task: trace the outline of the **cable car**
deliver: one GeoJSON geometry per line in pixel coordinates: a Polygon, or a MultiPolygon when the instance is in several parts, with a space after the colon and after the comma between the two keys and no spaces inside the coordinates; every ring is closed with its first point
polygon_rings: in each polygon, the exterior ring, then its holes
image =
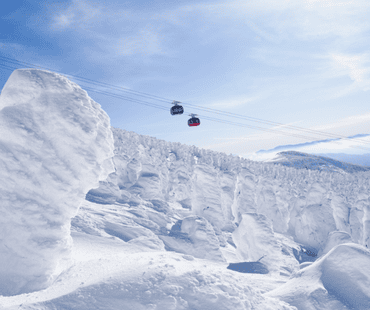
{"type": "Polygon", "coordinates": [[[177,103],[181,103],[178,101],[174,101],[171,103],[175,105],[174,106],[170,108],[172,109],[170,111],[171,115],[176,115],[183,114],[184,110],[182,106],[177,103]]]}
{"type": "Polygon", "coordinates": [[[199,126],[200,124],[200,119],[196,117],[198,115],[194,114],[190,114],[191,118],[188,121],[188,126],[192,127],[195,126],[199,126]]]}

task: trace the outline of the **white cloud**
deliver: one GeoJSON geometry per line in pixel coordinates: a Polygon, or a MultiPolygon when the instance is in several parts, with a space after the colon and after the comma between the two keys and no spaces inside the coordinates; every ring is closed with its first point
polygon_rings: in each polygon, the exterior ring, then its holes
{"type": "Polygon", "coordinates": [[[54,17],[54,24],[53,26],[57,28],[66,28],[70,26],[73,23],[75,15],[71,13],[67,14],[60,14],[54,17]]]}
{"type": "Polygon", "coordinates": [[[52,18],[50,26],[53,30],[80,29],[86,29],[90,27],[98,21],[102,20],[106,14],[102,14],[104,9],[100,4],[81,0],[74,0],[67,6],[64,4],[56,3],[46,4],[47,11],[52,15],[52,18]]]}
{"type": "Polygon", "coordinates": [[[349,6],[353,4],[354,0],[343,1],[329,0],[307,0],[307,7],[312,8],[317,7],[315,8],[322,7],[336,7],[349,6]]]}
{"type": "Polygon", "coordinates": [[[212,101],[205,105],[203,105],[209,108],[216,108],[229,109],[243,106],[254,103],[261,99],[261,97],[259,96],[253,96],[251,97],[240,97],[232,98],[225,100],[220,100],[212,101]]]}
{"type": "Polygon", "coordinates": [[[118,55],[127,56],[135,54],[158,54],[162,53],[160,42],[160,35],[155,31],[151,29],[144,29],[139,30],[136,34],[123,37],[117,40],[117,43],[113,43],[113,47],[116,51],[118,55]]]}
{"type": "Polygon", "coordinates": [[[162,53],[161,46],[162,35],[160,34],[159,27],[150,22],[150,18],[144,13],[139,12],[135,13],[121,9],[123,7],[116,8],[112,5],[107,7],[97,3],[79,0],[73,0],[69,6],[61,6],[57,4],[48,5],[48,10],[53,14],[51,26],[51,30],[79,30],[79,35],[86,39],[93,40],[97,48],[95,51],[90,47],[89,52],[89,57],[98,54],[96,57],[100,58],[103,51],[105,56],[115,54],[115,56],[129,56],[138,54],[145,55],[162,53]]]}
{"type": "Polygon", "coordinates": [[[333,70],[339,75],[348,75],[354,83],[349,89],[343,90],[347,93],[351,90],[361,89],[366,91],[370,89],[370,58],[369,54],[353,55],[333,54],[331,56],[333,60],[333,70]]]}
{"type": "Polygon", "coordinates": [[[366,130],[360,133],[364,133],[369,131],[370,119],[370,113],[366,113],[368,114],[362,114],[350,116],[342,119],[333,123],[317,126],[316,126],[311,129],[316,130],[320,130],[326,131],[336,129],[348,129],[356,127],[360,127],[362,126],[367,129],[366,130]]]}
{"type": "Polygon", "coordinates": [[[167,20],[177,25],[184,25],[196,18],[201,19],[206,23],[217,23],[227,20],[231,23],[243,23],[247,25],[260,36],[262,36],[266,39],[293,34],[298,37],[303,38],[326,35],[352,36],[369,28],[368,15],[370,4],[367,0],[349,0],[345,1],[329,0],[309,0],[305,1],[297,0],[293,1],[259,0],[244,1],[238,0],[206,4],[196,4],[179,7],[176,10],[168,11],[156,15],[155,17],[167,20]]]}

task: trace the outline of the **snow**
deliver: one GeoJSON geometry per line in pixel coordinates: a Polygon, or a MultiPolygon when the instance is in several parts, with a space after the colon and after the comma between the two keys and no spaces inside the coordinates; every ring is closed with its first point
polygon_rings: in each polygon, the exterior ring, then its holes
{"type": "Polygon", "coordinates": [[[234,156],[161,140],[109,127],[109,118],[81,88],[60,75],[38,70],[17,70],[13,74],[0,95],[1,110],[0,167],[3,178],[0,189],[4,202],[1,206],[2,215],[0,233],[1,266],[13,264],[11,277],[2,268],[0,309],[286,309],[369,309],[369,252],[366,248],[370,241],[369,171],[340,164],[341,169],[314,169],[309,156],[304,169],[269,163],[255,162],[234,156]],[[112,155],[114,168],[109,165],[112,155]]]}
{"type": "Polygon", "coordinates": [[[349,243],[345,243],[337,246],[319,260],[298,272],[294,277],[280,287],[265,294],[271,297],[277,297],[302,310],[315,309],[359,309],[364,310],[370,308],[370,251],[361,246],[349,243]]]}
{"type": "Polygon", "coordinates": [[[76,214],[78,207],[88,190],[98,185],[98,181],[104,179],[112,170],[105,161],[113,156],[113,140],[108,117],[98,104],[92,101],[80,87],[57,74],[38,70],[17,70],[12,74],[1,92],[0,101],[0,195],[2,199],[0,210],[0,294],[7,295],[27,292],[47,287],[63,268],[62,266],[68,259],[72,241],[69,235],[70,219],[76,214]]]}

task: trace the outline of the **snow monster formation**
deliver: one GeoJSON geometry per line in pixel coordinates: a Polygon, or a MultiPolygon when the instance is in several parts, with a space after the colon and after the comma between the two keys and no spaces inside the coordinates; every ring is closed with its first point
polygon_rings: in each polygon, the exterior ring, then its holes
{"type": "Polygon", "coordinates": [[[108,115],[81,88],[64,77],[54,73],[33,69],[24,69],[13,72],[3,89],[0,98],[0,247],[0,295],[8,296],[46,288],[68,264],[72,242],[70,235],[70,221],[76,214],[79,206],[88,191],[98,185],[112,171],[113,139],[108,115]]]}
{"type": "Polygon", "coordinates": [[[86,197],[88,201],[101,204],[119,204],[146,214],[150,211],[172,218],[166,222],[154,220],[158,228],[153,231],[164,244],[167,250],[172,250],[203,259],[212,259],[229,263],[254,262],[260,259],[272,273],[289,275],[298,268],[298,263],[313,261],[339,244],[351,242],[369,247],[370,225],[369,189],[370,171],[356,171],[356,173],[307,170],[267,163],[255,162],[238,157],[177,143],[172,143],[114,128],[115,150],[114,162],[116,171],[108,176],[107,181],[101,182],[99,188],[91,190],[86,197]]]}

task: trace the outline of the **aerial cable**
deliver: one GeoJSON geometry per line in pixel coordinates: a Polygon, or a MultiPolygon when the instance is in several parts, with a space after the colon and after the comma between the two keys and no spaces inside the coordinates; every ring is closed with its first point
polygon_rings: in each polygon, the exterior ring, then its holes
{"type": "Polygon", "coordinates": [[[112,93],[111,93],[104,91],[93,89],[89,87],[85,87],[82,89],[94,92],[108,96],[114,97],[115,98],[133,102],[136,103],[144,105],[149,106],[163,110],[168,111],[168,108],[166,108],[162,106],[157,104],[151,103],[145,101],[132,98],[112,93]]]}
{"type": "MultiPolygon", "coordinates": [[[[312,141],[313,137],[303,136],[303,135],[291,133],[274,129],[263,128],[263,127],[249,125],[225,120],[214,118],[210,118],[206,116],[199,116],[203,119],[204,119],[217,122],[222,123],[248,128],[255,129],[268,132],[277,133],[281,134],[298,138],[300,138],[314,142],[318,142],[322,140],[318,140],[312,141]]],[[[369,148],[358,146],[354,146],[352,147],[359,148],[365,150],[370,150],[369,148]]],[[[337,141],[329,141],[338,144],[340,143],[337,141]]]]}
{"type": "MultiPolygon", "coordinates": [[[[214,121],[227,124],[239,126],[248,128],[255,129],[272,132],[276,132],[295,137],[300,138],[311,140],[312,140],[312,138],[305,136],[297,134],[290,133],[273,129],[263,128],[262,127],[249,125],[221,119],[209,117],[210,116],[201,115],[200,117],[207,120],[214,121]]],[[[135,99],[111,93],[98,90],[91,89],[85,87],[87,90],[102,94],[104,95],[111,96],[118,99],[128,100],[132,102],[142,104],[167,111],[168,109],[162,106],[135,99]]]]}
{"type": "MultiPolygon", "coordinates": [[[[311,141],[315,137],[309,137],[298,134],[292,133],[287,132],[275,129],[270,129],[257,126],[249,125],[221,119],[216,118],[202,115],[200,117],[207,120],[220,123],[252,129],[256,129],[262,131],[276,133],[284,135],[303,139],[311,141]]],[[[161,105],[160,105],[129,97],[124,96],[106,91],[98,90],[85,86],[84,89],[97,93],[104,95],[131,102],[148,106],[166,111],[169,110],[161,105]]],[[[0,63],[0,66],[10,70],[18,69],[0,63]]],[[[350,147],[362,149],[369,150],[368,148],[359,146],[350,146],[350,147]]],[[[333,142],[339,144],[335,141],[330,141],[333,142]]]]}
{"type": "MultiPolygon", "coordinates": [[[[295,134],[274,129],[263,128],[263,127],[249,125],[221,119],[209,117],[210,116],[201,115],[200,117],[207,120],[220,123],[236,126],[259,130],[267,132],[277,133],[307,140],[312,141],[312,137],[302,136],[304,135],[295,134]]],[[[168,109],[160,105],[155,104],[136,99],[104,91],[93,89],[89,87],[84,87],[86,90],[102,94],[108,96],[114,97],[115,98],[132,102],[144,105],[163,110],[167,111],[168,109]]],[[[14,70],[17,68],[10,67],[6,65],[0,64],[0,66],[5,68],[9,70],[14,70]]],[[[349,147],[362,149],[366,150],[370,150],[364,147],[358,146],[351,146],[349,147]]],[[[336,143],[336,141],[330,141],[336,143]]]]}
{"type": "MultiPolygon", "coordinates": [[[[312,137],[303,136],[298,134],[288,133],[288,132],[265,128],[257,126],[253,126],[245,124],[238,123],[220,119],[212,118],[210,118],[206,116],[199,116],[203,119],[204,119],[215,122],[223,123],[225,124],[248,128],[255,129],[262,131],[276,133],[288,136],[304,139],[313,142],[318,142],[322,141],[321,139],[312,141],[312,139],[316,139],[312,137]]],[[[352,144],[351,148],[355,148],[369,151],[370,149],[370,148],[365,147],[361,146],[353,146],[352,144]]],[[[337,144],[341,144],[337,141],[329,140],[329,142],[337,144]]]]}
{"type": "MultiPolygon", "coordinates": [[[[262,131],[276,133],[284,135],[304,139],[310,141],[315,137],[310,137],[298,134],[286,132],[281,130],[271,129],[240,123],[235,122],[202,115],[199,116],[204,119],[215,122],[222,123],[230,125],[259,130],[262,131]]],[[[135,99],[114,94],[107,92],[98,91],[93,89],[88,89],[88,90],[117,98],[117,99],[128,100],[132,102],[149,106],[163,110],[167,111],[168,109],[162,106],[135,99]]],[[[361,149],[366,150],[370,150],[369,148],[358,146],[350,146],[352,147],[361,149]]],[[[336,141],[329,141],[338,144],[340,144],[336,141]]],[[[321,140],[315,140],[316,142],[321,140]]]]}
{"type": "MultiPolygon", "coordinates": [[[[229,112],[222,111],[210,108],[206,108],[191,104],[183,103],[192,106],[204,111],[209,112],[215,113],[223,115],[237,118],[245,120],[249,120],[255,122],[265,124],[276,126],[283,126],[284,128],[291,129],[298,131],[302,131],[304,132],[313,134],[326,136],[330,138],[337,138],[351,140],[351,139],[345,136],[320,131],[301,127],[270,121],[260,119],[241,115],[229,112]]],[[[365,144],[369,144],[369,141],[358,139],[357,141],[361,142],[365,144]]]]}
{"type": "MultiPolygon", "coordinates": [[[[280,123],[251,117],[245,116],[238,114],[219,110],[210,108],[206,108],[196,105],[188,103],[182,103],[184,104],[206,112],[220,114],[226,116],[259,123],[270,125],[279,126],[283,126],[287,129],[291,129],[317,135],[322,135],[327,137],[348,140],[352,141],[351,139],[345,136],[320,131],[291,125],[287,125],[280,123]]],[[[127,92],[131,94],[136,96],[140,96],[168,103],[169,99],[153,95],[146,93],[136,91],[106,83],[102,82],[94,81],[94,80],[77,76],[65,74],[65,75],[76,79],[81,80],[86,83],[94,84],[97,86],[101,86],[108,87],[109,89],[127,92]]],[[[57,72],[55,70],[25,62],[3,56],[0,56],[0,60],[1,59],[6,62],[19,65],[24,64],[48,70],[57,72]]],[[[358,142],[366,144],[369,144],[369,142],[361,139],[357,139],[358,142]]],[[[132,98],[130,101],[134,102],[132,98]]],[[[163,110],[167,109],[163,107],[163,110]]],[[[257,126],[256,128],[262,128],[257,126]]],[[[91,89],[91,91],[96,91],[91,89]]]]}
{"type": "Polygon", "coordinates": [[[84,81],[88,83],[94,84],[98,86],[105,86],[111,89],[129,92],[139,96],[142,96],[152,98],[157,98],[156,100],[162,101],[168,103],[169,99],[164,98],[154,95],[132,90],[124,87],[118,86],[117,86],[103,82],[96,81],[91,79],[78,76],[69,74],[66,74],[53,69],[48,68],[43,66],[39,66],[34,64],[10,58],[4,56],[0,56],[3,60],[3,61],[21,65],[28,65],[37,68],[43,69],[54,72],[58,73],[80,80],[84,81]]]}
{"type": "MultiPolygon", "coordinates": [[[[228,124],[236,126],[248,128],[261,130],[271,132],[277,132],[286,135],[294,137],[306,139],[312,141],[312,137],[302,136],[304,135],[295,134],[277,130],[264,128],[258,126],[254,126],[235,122],[231,121],[224,120],[203,115],[202,114],[201,118],[221,123],[228,124]]],[[[91,91],[119,99],[126,100],[136,103],[145,105],[160,109],[167,111],[168,109],[162,106],[150,103],[144,101],[131,98],[118,95],[103,91],[91,89],[87,87],[85,87],[86,90],[91,91]]]]}
{"type": "MultiPolygon", "coordinates": [[[[310,141],[316,137],[310,137],[294,133],[291,133],[284,131],[274,129],[270,129],[236,122],[220,119],[203,115],[200,115],[201,118],[204,119],[215,122],[222,123],[230,125],[259,130],[262,131],[280,134],[297,138],[304,139],[310,141]]],[[[162,106],[140,100],[135,99],[114,94],[106,92],[98,91],[91,89],[91,91],[103,94],[104,95],[115,97],[115,98],[124,100],[128,100],[132,102],[149,106],[163,110],[167,111],[168,109],[162,106]]],[[[370,150],[369,148],[358,146],[349,146],[351,147],[366,150],[370,150]]],[[[337,141],[329,141],[338,144],[340,143],[337,141]]],[[[321,140],[316,140],[312,142],[317,142],[321,140]]]]}
{"type": "Polygon", "coordinates": [[[15,68],[2,64],[0,64],[0,66],[4,68],[9,70],[13,70],[13,71],[19,68],[15,68]]]}
{"type": "MultiPolygon", "coordinates": [[[[334,138],[338,138],[350,140],[348,137],[336,134],[329,133],[311,129],[275,122],[246,116],[230,112],[227,112],[215,109],[210,108],[206,108],[196,105],[188,103],[182,103],[184,104],[201,110],[207,112],[219,114],[227,116],[260,123],[276,126],[283,126],[288,129],[291,129],[299,131],[303,131],[307,133],[311,133],[317,135],[322,135],[328,137],[334,138]]],[[[115,90],[129,92],[134,95],[143,96],[156,100],[168,103],[169,99],[145,93],[132,90],[122,87],[112,85],[107,83],[95,81],[90,79],[72,75],[67,75],[87,82],[88,83],[92,83],[99,86],[105,86],[115,90]]],[[[4,58],[11,62],[21,63],[53,71],[54,70],[44,67],[38,66],[33,64],[2,56],[0,58],[4,58]]],[[[369,144],[369,142],[361,139],[356,140],[365,144],[369,144]]]]}

